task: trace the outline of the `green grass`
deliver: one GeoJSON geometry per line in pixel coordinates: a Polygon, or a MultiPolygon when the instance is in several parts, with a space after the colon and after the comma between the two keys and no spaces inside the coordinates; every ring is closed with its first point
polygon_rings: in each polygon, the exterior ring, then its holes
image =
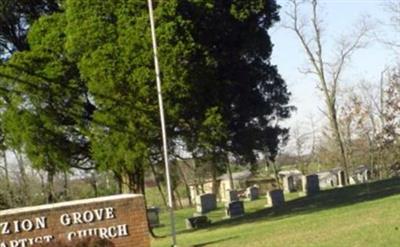
{"type": "MultiPolygon", "coordinates": [[[[289,200],[284,207],[276,209],[264,208],[266,199],[245,203],[246,216],[230,220],[222,220],[224,213],[222,207],[208,214],[209,218],[213,221],[212,225],[205,229],[190,231],[184,230],[184,219],[193,214],[193,209],[183,209],[176,212],[178,236],[178,247],[194,246],[198,247],[205,246],[233,246],[270,247],[277,246],[281,247],[292,246],[296,247],[323,246],[331,247],[360,246],[400,246],[400,179],[393,179],[362,185],[350,186],[345,188],[328,190],[311,197],[298,197],[294,194],[286,195],[289,200]]],[[[152,247],[170,246],[171,238],[167,237],[153,240],[152,247]]],[[[155,233],[161,235],[169,233],[169,226],[156,229],[155,233]]],[[[162,224],[170,221],[165,211],[161,217],[162,224]]]]}

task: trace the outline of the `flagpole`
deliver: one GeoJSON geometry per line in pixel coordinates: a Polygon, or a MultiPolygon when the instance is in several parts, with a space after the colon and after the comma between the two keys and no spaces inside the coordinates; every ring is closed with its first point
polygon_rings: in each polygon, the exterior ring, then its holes
{"type": "Polygon", "coordinates": [[[153,49],[155,70],[156,76],[157,90],[159,106],[162,134],[163,148],[163,152],[166,174],[167,187],[168,197],[168,204],[170,215],[171,226],[172,244],[173,247],[177,246],[176,243],[176,236],[175,221],[173,205],[172,198],[172,194],[169,163],[168,154],[167,136],[166,132],[164,112],[163,101],[161,87],[160,69],[159,68],[157,46],[155,28],[152,0],[148,0],[149,17],[150,17],[151,32],[153,49]]]}

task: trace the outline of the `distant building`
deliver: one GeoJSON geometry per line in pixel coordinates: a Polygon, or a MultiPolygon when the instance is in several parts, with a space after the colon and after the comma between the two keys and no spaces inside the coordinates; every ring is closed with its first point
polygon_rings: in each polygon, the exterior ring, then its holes
{"type": "MultiPolygon", "coordinates": [[[[227,201],[227,191],[233,189],[238,191],[240,196],[245,194],[246,188],[254,185],[258,186],[261,194],[265,194],[267,190],[276,187],[276,181],[272,178],[268,178],[258,177],[254,175],[248,170],[237,172],[232,173],[232,178],[233,188],[231,187],[231,183],[229,178],[229,174],[225,174],[217,178],[217,181],[219,185],[217,197],[222,201],[227,201]]],[[[191,197],[194,198],[198,195],[204,193],[212,193],[212,179],[208,179],[202,184],[198,184],[197,187],[193,184],[189,185],[190,189],[191,197]]]]}
{"type": "Polygon", "coordinates": [[[320,188],[323,189],[334,188],[338,186],[339,184],[338,174],[333,168],[332,170],[322,171],[315,174],[318,175],[319,183],[320,188]]]}
{"type": "Polygon", "coordinates": [[[353,184],[365,183],[372,179],[372,172],[369,168],[369,167],[365,165],[361,165],[356,168],[349,177],[349,183],[352,184],[353,184]]]}

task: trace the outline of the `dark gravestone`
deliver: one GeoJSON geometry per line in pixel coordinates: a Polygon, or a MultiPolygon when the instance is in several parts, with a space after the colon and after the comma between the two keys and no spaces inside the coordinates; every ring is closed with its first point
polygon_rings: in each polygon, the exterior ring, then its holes
{"type": "Polygon", "coordinates": [[[302,183],[303,191],[305,194],[306,195],[313,195],[319,192],[320,190],[319,184],[319,180],[318,175],[314,174],[306,176],[304,176],[302,178],[302,183]]]}
{"type": "Polygon", "coordinates": [[[338,187],[342,187],[346,185],[345,178],[345,172],[340,170],[338,173],[338,187]]]}
{"type": "Polygon", "coordinates": [[[204,215],[202,216],[195,216],[188,218],[185,219],[186,229],[196,229],[208,226],[211,222],[208,218],[208,217],[204,215]]]}
{"type": "Polygon", "coordinates": [[[217,208],[217,205],[216,198],[215,194],[209,193],[205,193],[207,194],[203,194],[196,197],[196,209],[197,213],[204,214],[217,208]]]}
{"type": "Polygon", "coordinates": [[[235,190],[227,190],[226,193],[226,200],[227,202],[231,202],[239,200],[238,197],[237,191],[235,190]]]}
{"type": "Polygon", "coordinates": [[[233,202],[227,203],[225,207],[226,211],[226,217],[231,218],[238,217],[244,215],[244,206],[243,201],[235,201],[233,202]]]}
{"type": "Polygon", "coordinates": [[[156,207],[151,207],[147,209],[147,215],[149,222],[150,227],[157,227],[161,226],[160,223],[159,216],[160,208],[156,207]]]}
{"type": "Polygon", "coordinates": [[[284,205],[285,201],[283,191],[284,190],[278,189],[270,191],[267,192],[267,206],[276,207],[278,207],[284,205]]]}
{"type": "Polygon", "coordinates": [[[296,191],[296,188],[294,182],[294,177],[291,175],[287,176],[286,175],[283,179],[283,183],[284,191],[287,192],[292,192],[296,191]]]}
{"type": "Polygon", "coordinates": [[[296,189],[294,183],[294,178],[293,176],[289,176],[288,178],[288,182],[289,192],[294,192],[296,189]]]}
{"type": "Polygon", "coordinates": [[[248,199],[252,201],[253,200],[255,200],[259,198],[259,188],[255,186],[251,186],[253,187],[248,187],[246,190],[246,195],[248,199]]]}

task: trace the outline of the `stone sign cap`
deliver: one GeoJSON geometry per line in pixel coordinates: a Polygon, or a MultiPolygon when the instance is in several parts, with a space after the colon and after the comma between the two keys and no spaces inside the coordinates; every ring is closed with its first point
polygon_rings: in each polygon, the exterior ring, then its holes
{"type": "Polygon", "coordinates": [[[69,207],[78,205],[96,203],[100,203],[106,201],[112,201],[139,197],[143,197],[143,195],[139,194],[119,194],[121,195],[116,195],[101,197],[85,199],[79,200],[69,201],[51,204],[27,207],[18,208],[2,210],[0,212],[0,217],[15,214],[28,213],[26,212],[32,213],[38,211],[49,210],[53,210],[58,208],[69,207]]]}
{"type": "Polygon", "coordinates": [[[134,242],[137,247],[149,247],[150,243],[146,213],[143,196],[134,194],[125,194],[119,195],[65,202],[53,204],[0,211],[0,247],[28,247],[35,244],[49,243],[59,240],[63,240],[70,241],[92,236],[96,236],[105,239],[109,239],[114,243],[116,247],[129,247],[134,242]]]}

